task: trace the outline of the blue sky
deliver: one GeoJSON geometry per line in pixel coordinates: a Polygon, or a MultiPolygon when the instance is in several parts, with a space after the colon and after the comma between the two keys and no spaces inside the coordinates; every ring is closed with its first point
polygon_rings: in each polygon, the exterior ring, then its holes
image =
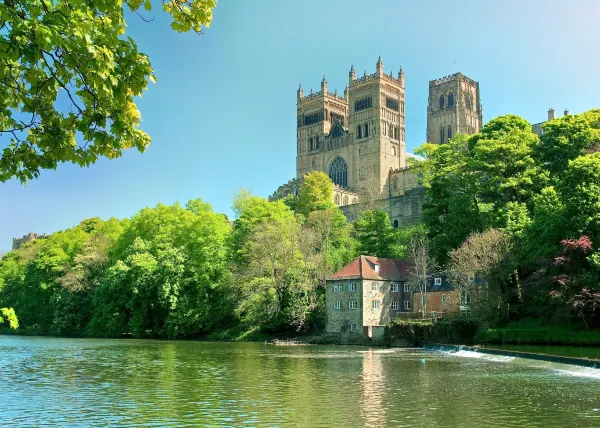
{"type": "MultiPolygon", "coordinates": [[[[88,169],[65,164],[54,171],[43,171],[39,178],[24,186],[14,181],[0,184],[0,252],[10,250],[12,238],[32,231],[50,233],[70,227],[87,217],[129,217],[143,207],[200,197],[231,217],[231,198],[241,187],[265,197],[295,175],[296,91],[301,82],[306,93],[312,88],[319,91],[322,76],[327,75],[329,89],[343,91],[351,64],[358,73],[373,73],[380,54],[386,71],[397,72],[401,64],[405,70],[407,147],[411,151],[423,142],[425,134],[428,81],[459,71],[480,82],[484,122],[501,114],[516,113],[533,122],[544,121],[550,106],[561,114],[566,106],[573,114],[600,106],[600,25],[600,4],[597,0],[493,1],[470,0],[442,1],[269,0],[221,0],[214,12],[213,24],[202,36],[174,33],[169,26],[169,17],[159,10],[146,14],[157,19],[146,24],[134,15],[128,18],[129,34],[150,57],[159,80],[139,100],[144,130],[152,136],[152,144],[144,154],[131,151],[116,160],[102,160],[88,169]]],[[[7,143],[1,136],[0,149],[7,143]]]]}

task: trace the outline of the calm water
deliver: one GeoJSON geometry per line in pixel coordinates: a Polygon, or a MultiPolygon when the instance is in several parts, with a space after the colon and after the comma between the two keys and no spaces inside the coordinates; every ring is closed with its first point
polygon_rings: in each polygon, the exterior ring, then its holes
{"type": "Polygon", "coordinates": [[[37,425],[84,426],[124,425],[171,426],[420,426],[512,426],[531,427],[600,426],[600,370],[464,352],[451,354],[413,349],[371,350],[367,348],[312,346],[279,347],[254,343],[214,343],[0,337],[0,426],[37,425]]]}

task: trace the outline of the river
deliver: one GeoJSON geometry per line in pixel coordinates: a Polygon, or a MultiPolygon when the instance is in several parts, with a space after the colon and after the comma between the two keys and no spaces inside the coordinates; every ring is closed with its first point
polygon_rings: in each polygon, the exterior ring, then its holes
{"type": "Polygon", "coordinates": [[[59,426],[295,426],[368,426],[489,427],[512,426],[531,427],[600,426],[600,370],[545,362],[464,352],[448,353],[415,349],[372,349],[361,347],[324,346],[276,346],[257,343],[234,343],[38,338],[0,336],[0,426],[54,425],[59,426]]]}

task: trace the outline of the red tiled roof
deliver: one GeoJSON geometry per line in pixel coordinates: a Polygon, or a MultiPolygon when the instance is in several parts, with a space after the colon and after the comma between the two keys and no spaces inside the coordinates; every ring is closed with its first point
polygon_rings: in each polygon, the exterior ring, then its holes
{"type": "Polygon", "coordinates": [[[399,281],[407,279],[410,274],[411,263],[404,259],[398,259],[380,258],[368,256],[360,256],[331,276],[328,280],[353,279],[363,279],[386,280],[399,281]],[[375,271],[375,264],[379,265],[379,272],[375,271]]]}

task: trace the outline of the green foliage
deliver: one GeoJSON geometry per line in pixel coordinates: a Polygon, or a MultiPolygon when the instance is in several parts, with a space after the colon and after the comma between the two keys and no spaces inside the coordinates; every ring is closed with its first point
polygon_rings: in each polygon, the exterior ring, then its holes
{"type": "Polygon", "coordinates": [[[351,236],[352,226],[346,222],[346,218],[338,207],[332,207],[327,209],[318,211],[314,211],[309,214],[303,226],[314,235],[314,250],[319,254],[323,254],[330,271],[332,273],[340,269],[347,264],[358,255],[357,250],[357,241],[351,236]]]}
{"type": "Polygon", "coordinates": [[[498,328],[496,329],[488,329],[479,331],[475,337],[475,342],[480,343],[517,344],[554,345],[600,346],[600,331],[594,330],[576,331],[565,329],[541,328],[528,329],[508,328],[498,328]]]}
{"type": "Polygon", "coordinates": [[[415,320],[397,320],[390,323],[387,327],[387,342],[390,343],[399,339],[414,343],[418,341],[424,341],[429,339],[433,329],[433,324],[431,321],[415,320]]]}
{"type": "Polygon", "coordinates": [[[548,184],[548,173],[536,162],[534,151],[539,144],[538,137],[532,133],[530,124],[517,116],[507,115],[488,122],[480,132],[472,136],[458,135],[447,144],[441,145],[425,144],[418,152],[426,157],[425,161],[416,164],[416,168],[423,175],[427,193],[427,201],[424,207],[424,221],[430,233],[437,260],[445,265],[448,252],[461,244],[470,233],[482,231],[492,227],[509,232],[513,236],[521,236],[532,221],[533,199],[548,184]]]}
{"type": "Polygon", "coordinates": [[[153,209],[145,208],[134,217],[116,245],[115,253],[116,263],[109,268],[93,294],[94,313],[89,326],[89,334],[113,336],[131,332],[136,336],[175,337],[186,337],[208,331],[226,320],[231,314],[232,306],[226,302],[224,283],[227,277],[227,247],[230,229],[225,217],[212,211],[210,205],[198,200],[192,200],[184,208],[176,204],[172,206],[159,205],[153,209]]]}
{"type": "MultiPolygon", "coordinates": [[[[141,117],[134,101],[147,88],[148,80],[155,82],[154,72],[147,56],[139,51],[134,41],[127,36],[123,2],[118,1],[82,0],[66,1],[8,0],[0,4],[0,120],[0,135],[5,135],[8,139],[0,154],[0,183],[15,177],[23,182],[38,176],[41,169],[55,169],[60,162],[69,162],[86,167],[101,157],[114,158],[120,156],[123,150],[133,148],[143,151],[149,145],[150,137],[139,129],[141,117]]],[[[174,0],[163,2],[163,10],[173,16],[172,28],[180,32],[192,30],[199,32],[203,24],[209,26],[216,0],[174,0]]],[[[151,0],[134,0],[126,3],[129,10],[140,14],[141,8],[152,10],[151,0]]]]}
{"type": "Polygon", "coordinates": [[[558,186],[561,193],[565,211],[565,219],[570,219],[570,231],[575,235],[587,235],[595,242],[600,242],[600,153],[596,153],[582,156],[570,161],[562,179],[558,186]]]}
{"type": "Polygon", "coordinates": [[[234,223],[233,234],[232,256],[235,264],[242,265],[247,262],[248,254],[248,250],[244,245],[245,241],[251,232],[262,223],[266,221],[283,221],[288,220],[294,217],[293,211],[285,204],[281,201],[270,202],[263,198],[251,195],[249,192],[242,190],[240,193],[234,196],[233,205],[233,209],[237,217],[234,223]]]}
{"type": "Polygon", "coordinates": [[[333,203],[333,197],[334,185],[328,175],[320,171],[312,171],[307,174],[301,187],[297,203],[296,211],[307,216],[312,211],[328,209],[336,206],[333,203]]]}
{"type": "Polygon", "coordinates": [[[14,311],[12,308],[0,308],[0,324],[2,324],[6,321],[12,329],[17,329],[19,325],[18,320],[14,311]]]}
{"type": "Polygon", "coordinates": [[[388,214],[380,210],[374,210],[361,213],[359,217],[353,224],[355,236],[358,242],[358,250],[360,254],[381,257],[396,257],[403,250],[398,246],[397,237],[397,231],[392,226],[388,214]]]}
{"type": "Polygon", "coordinates": [[[324,293],[317,288],[324,281],[324,260],[322,255],[314,253],[313,237],[304,230],[296,218],[292,217],[279,220],[266,220],[248,236],[245,243],[249,256],[246,265],[236,274],[236,282],[241,286],[241,297],[236,312],[245,324],[259,326],[263,329],[277,331],[288,329],[296,331],[306,330],[314,320],[313,313],[318,307],[324,293]]]}
{"type": "Polygon", "coordinates": [[[577,115],[569,115],[546,122],[543,126],[543,133],[541,137],[541,144],[537,147],[536,154],[540,164],[544,165],[551,175],[558,180],[567,169],[569,162],[590,151],[597,151],[600,144],[600,108],[577,115]]]}

